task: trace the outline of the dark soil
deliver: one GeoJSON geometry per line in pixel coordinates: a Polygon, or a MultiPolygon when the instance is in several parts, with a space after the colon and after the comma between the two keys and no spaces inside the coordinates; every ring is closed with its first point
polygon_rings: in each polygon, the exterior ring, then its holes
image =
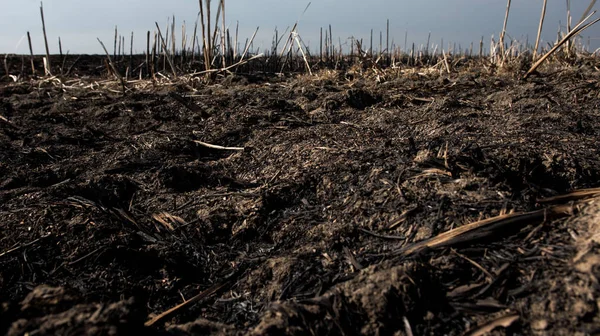
{"type": "Polygon", "coordinates": [[[403,247],[479,219],[540,208],[537,199],[600,185],[600,74],[593,64],[559,69],[550,74],[519,80],[515,74],[490,73],[483,67],[466,67],[451,74],[388,71],[376,78],[367,71],[324,71],[314,77],[230,76],[210,85],[170,85],[129,91],[126,95],[88,85],[58,87],[55,81],[3,82],[0,92],[0,166],[0,332],[15,335],[171,333],[175,334],[302,334],[461,335],[498,318],[516,313],[518,320],[496,328],[496,333],[584,335],[600,332],[600,201],[588,204],[571,217],[531,224],[484,240],[404,257],[396,253],[403,247]],[[144,322],[216,285],[224,285],[216,292],[148,327],[144,322]],[[213,149],[198,144],[195,140],[244,150],[213,149]]]}

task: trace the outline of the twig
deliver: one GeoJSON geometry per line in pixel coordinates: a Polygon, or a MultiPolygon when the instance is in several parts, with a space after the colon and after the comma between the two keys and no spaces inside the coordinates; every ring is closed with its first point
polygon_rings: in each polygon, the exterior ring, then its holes
{"type": "Polygon", "coordinates": [[[14,125],[11,121],[4,117],[5,116],[0,115],[0,122],[7,124],[8,126],[13,128],[16,129],[21,129],[18,126],[14,125]]]}
{"type": "Polygon", "coordinates": [[[525,75],[524,78],[526,78],[538,68],[543,62],[572,37],[576,35],[598,22],[600,18],[596,19],[589,23],[581,27],[581,25],[597,12],[595,11],[590,14],[584,20],[579,23],[559,42],[548,52],[537,61],[529,70],[525,75]]]}
{"type": "Polygon", "coordinates": [[[168,52],[168,48],[165,41],[163,37],[159,26],[157,22],[155,22],[158,32],[158,36],[160,40],[161,44],[163,48],[163,51],[171,69],[173,73],[174,78],[177,78],[177,73],[172,59],[168,52]]]}
{"type": "Polygon", "coordinates": [[[345,247],[344,246],[343,250],[351,265],[358,271],[362,270],[364,267],[358,262],[349,248],[345,247]]]}
{"type": "Polygon", "coordinates": [[[482,266],[476,262],[469,258],[457,252],[457,251],[453,249],[450,251],[456,255],[461,258],[467,261],[480,270],[488,277],[491,282],[494,278],[494,276],[482,266]]]}
{"type": "Polygon", "coordinates": [[[101,45],[105,52],[110,66],[113,71],[120,81],[121,81],[123,94],[125,94],[125,80],[117,70],[107,50],[102,41],[98,38],[97,39],[98,41],[101,45]]]}
{"type": "Polygon", "coordinates": [[[236,67],[244,64],[252,60],[263,57],[264,56],[261,52],[261,54],[256,55],[246,60],[242,60],[236,63],[225,68],[207,70],[195,72],[187,75],[188,76],[194,76],[202,74],[210,73],[215,72],[221,72],[228,71],[236,67]]]}
{"type": "Polygon", "coordinates": [[[299,39],[299,35],[295,32],[293,32],[294,36],[295,37],[293,37],[298,46],[299,49],[302,55],[306,67],[308,71],[311,76],[313,75],[312,71],[303,48],[301,44],[299,39]]]}
{"type": "Polygon", "coordinates": [[[70,65],[67,71],[64,76],[67,77],[68,77],[75,65],[77,64],[81,57],[81,55],[79,55],[75,61],[70,65]]]}
{"type": "Polygon", "coordinates": [[[467,336],[478,336],[487,335],[497,328],[500,327],[508,328],[521,317],[515,313],[510,313],[510,314],[494,319],[485,323],[466,333],[467,336]]]}
{"type": "Polygon", "coordinates": [[[538,28],[538,31],[534,48],[533,53],[533,62],[536,59],[539,46],[539,43],[541,36],[543,25],[546,13],[547,4],[547,0],[544,0],[542,9],[541,16],[538,28]]]}
{"type": "MultiPolygon", "coordinates": [[[[257,27],[249,41],[246,45],[246,46],[240,58],[240,61],[237,63],[241,63],[244,59],[255,37],[258,32],[260,27],[257,27]]],[[[260,55],[262,55],[261,53],[260,55]]]]}
{"type": "Polygon", "coordinates": [[[30,33],[28,30],[27,35],[29,48],[30,54],[30,60],[32,72],[32,74],[34,77],[36,73],[34,63],[34,56],[33,52],[31,38],[30,33]]]}
{"type": "Polygon", "coordinates": [[[446,70],[449,75],[451,73],[450,66],[449,66],[446,54],[442,49],[443,58],[446,70]]]}
{"type": "Polygon", "coordinates": [[[243,151],[246,149],[243,147],[225,147],[217,145],[215,145],[207,143],[197,140],[192,140],[196,143],[202,146],[209,148],[221,150],[241,151],[243,151]]]}
{"type": "Polygon", "coordinates": [[[600,188],[592,188],[588,189],[578,190],[567,194],[550,197],[536,200],[539,203],[548,203],[561,202],[574,201],[592,197],[600,196],[600,188]]]}
{"type": "Polygon", "coordinates": [[[502,30],[499,41],[500,45],[500,50],[502,58],[503,61],[504,59],[505,54],[504,51],[505,51],[504,40],[506,32],[507,25],[510,9],[511,4],[511,0],[508,0],[506,10],[505,17],[502,30]]]}
{"type": "Polygon", "coordinates": [[[149,320],[143,324],[147,327],[151,326],[161,321],[169,316],[174,313],[180,310],[188,307],[201,300],[214,294],[228,285],[229,285],[229,282],[225,282],[223,283],[214,285],[199,294],[184,302],[176,306],[169,309],[149,320]]]}
{"type": "Polygon", "coordinates": [[[106,247],[102,246],[79,258],[79,259],[69,262],[68,265],[73,265],[82,261],[100,251],[106,247]]]}
{"type": "Polygon", "coordinates": [[[45,24],[43,8],[43,4],[44,3],[40,2],[40,11],[42,23],[43,33],[45,45],[46,56],[45,71],[46,71],[45,75],[51,75],[51,69],[50,56],[48,43],[45,24]]]}
{"type": "Polygon", "coordinates": [[[545,221],[546,219],[559,218],[572,215],[574,210],[572,205],[558,205],[549,208],[525,213],[516,213],[498,216],[479,221],[456,228],[429,239],[402,248],[396,253],[397,255],[408,256],[430,249],[452,246],[461,243],[465,243],[495,235],[501,236],[507,232],[509,228],[533,222],[545,221]]]}
{"type": "Polygon", "coordinates": [[[2,257],[18,250],[22,248],[30,246],[36,243],[43,238],[46,238],[46,236],[45,236],[38,238],[28,243],[21,245],[19,245],[15,247],[0,253],[0,257],[2,257]]]}

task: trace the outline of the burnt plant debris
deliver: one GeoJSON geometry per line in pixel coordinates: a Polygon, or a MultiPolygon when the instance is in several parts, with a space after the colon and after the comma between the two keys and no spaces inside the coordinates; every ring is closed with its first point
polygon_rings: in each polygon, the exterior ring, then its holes
{"type": "MultiPolygon", "coordinates": [[[[431,67],[378,70],[324,70],[311,75],[214,77],[211,84],[173,81],[174,85],[130,81],[124,96],[117,82],[79,79],[60,83],[45,79],[0,84],[0,332],[10,334],[93,334],[153,332],[172,334],[427,334],[459,335],[497,329],[521,334],[593,332],[598,325],[599,205],[597,188],[600,180],[600,130],[597,59],[589,59],[577,67],[557,65],[555,75],[519,80],[520,71],[499,71],[473,63],[454,64],[450,72],[431,67]]],[[[71,73],[94,77],[99,57],[81,57],[71,73]]]]}

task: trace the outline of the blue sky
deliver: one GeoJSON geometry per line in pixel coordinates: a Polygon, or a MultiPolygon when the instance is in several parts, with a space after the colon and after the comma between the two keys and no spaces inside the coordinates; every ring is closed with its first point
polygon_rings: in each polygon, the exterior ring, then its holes
{"type": "MultiPolygon", "coordinates": [[[[463,48],[484,36],[487,47],[492,35],[497,38],[502,26],[507,0],[375,0],[365,1],[343,0],[314,0],[305,15],[300,16],[309,1],[287,0],[227,0],[227,23],[233,31],[237,20],[240,25],[240,40],[250,37],[256,27],[261,26],[255,46],[269,47],[275,26],[282,32],[300,18],[299,32],[303,39],[314,49],[318,48],[319,28],[332,25],[334,38],[345,40],[352,36],[368,40],[372,28],[375,32],[377,46],[379,31],[385,31],[386,19],[390,20],[390,37],[400,46],[404,46],[404,36],[407,31],[409,44],[414,41],[417,45],[426,43],[428,33],[431,32],[431,44],[439,44],[442,38],[447,49],[448,42],[462,44],[463,48]]],[[[51,53],[58,53],[58,37],[61,37],[64,52],[77,53],[103,53],[96,37],[104,41],[111,52],[115,25],[119,27],[119,32],[127,37],[127,45],[132,31],[136,35],[134,49],[139,52],[144,51],[146,31],[155,29],[155,21],[165,28],[168,16],[175,15],[179,31],[185,19],[190,35],[198,12],[198,0],[120,0],[85,1],[79,0],[44,0],[44,10],[51,53]]],[[[0,53],[28,53],[26,32],[31,31],[34,52],[40,54],[44,52],[39,8],[40,2],[36,0],[2,0],[2,10],[0,14],[0,53]]],[[[524,40],[527,34],[531,42],[536,36],[542,0],[513,0],[507,31],[511,37],[524,40]]],[[[555,41],[560,22],[564,27],[566,20],[566,0],[549,0],[543,37],[544,41],[555,41]]],[[[600,48],[600,24],[583,33],[586,40],[590,35],[592,49],[600,48]]],[[[588,4],[588,0],[572,0],[573,21],[577,21],[588,4]]]]}

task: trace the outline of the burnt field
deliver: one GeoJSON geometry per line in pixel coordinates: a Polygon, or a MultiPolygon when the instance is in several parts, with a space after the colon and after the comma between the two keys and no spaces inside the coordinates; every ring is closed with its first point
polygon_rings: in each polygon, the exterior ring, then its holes
{"type": "Polygon", "coordinates": [[[233,75],[216,78],[213,83],[175,81],[154,86],[150,81],[131,82],[124,96],[118,84],[109,85],[101,62],[82,58],[68,79],[2,82],[0,92],[0,332],[15,335],[139,333],[175,334],[284,334],[480,335],[492,330],[498,334],[591,334],[599,332],[600,318],[600,198],[600,164],[599,63],[593,60],[567,67],[549,68],[523,81],[518,70],[503,71],[473,62],[456,66],[451,73],[433,68],[376,71],[369,69],[323,70],[313,75],[233,75]]]}

